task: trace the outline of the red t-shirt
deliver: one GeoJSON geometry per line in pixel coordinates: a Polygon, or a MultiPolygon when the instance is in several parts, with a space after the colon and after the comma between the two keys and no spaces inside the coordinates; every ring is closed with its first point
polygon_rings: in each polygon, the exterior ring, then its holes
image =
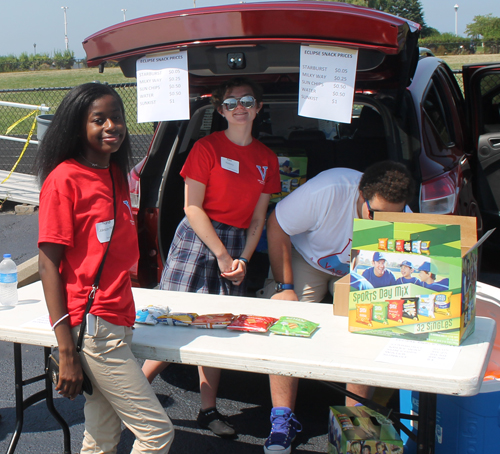
{"type": "MultiPolygon", "coordinates": [[[[42,243],[54,243],[66,246],[60,268],[71,326],[75,326],[81,324],[88,296],[109,241],[110,225],[105,222],[113,220],[113,194],[111,178],[109,169],[92,169],[82,165],[72,159],[62,163],[51,172],[44,183],[40,193],[39,218],[39,233],[38,246],[42,243]]],[[[135,310],[128,270],[137,262],[139,255],[137,235],[132,214],[128,188],[118,168],[112,165],[115,184],[117,213],[115,223],[115,227],[110,247],[102,272],[98,290],[90,312],[113,324],[124,326],[132,326],[135,320],[135,310]]]]}
{"type": "Polygon", "coordinates": [[[255,139],[248,146],[240,146],[232,142],[226,137],[225,131],[216,132],[197,141],[193,147],[180,174],[184,179],[188,177],[205,185],[206,189],[203,208],[210,219],[239,228],[248,228],[250,224],[255,207],[261,194],[273,194],[281,191],[278,158],[270,149],[255,139]]]}

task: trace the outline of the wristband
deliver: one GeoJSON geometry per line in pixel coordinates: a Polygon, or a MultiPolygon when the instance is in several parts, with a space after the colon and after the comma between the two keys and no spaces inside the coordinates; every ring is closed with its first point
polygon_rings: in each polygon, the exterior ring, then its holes
{"type": "Polygon", "coordinates": [[[294,289],[294,285],[292,284],[285,284],[278,282],[276,282],[275,285],[275,291],[279,293],[285,290],[292,290],[294,289]]]}
{"type": "Polygon", "coordinates": [[[240,257],[239,256],[238,260],[244,263],[248,266],[249,262],[246,258],[240,257]]]}
{"type": "Polygon", "coordinates": [[[67,313],[58,320],[52,325],[52,331],[54,331],[57,326],[64,320],[69,317],[69,314],[67,313]]]}

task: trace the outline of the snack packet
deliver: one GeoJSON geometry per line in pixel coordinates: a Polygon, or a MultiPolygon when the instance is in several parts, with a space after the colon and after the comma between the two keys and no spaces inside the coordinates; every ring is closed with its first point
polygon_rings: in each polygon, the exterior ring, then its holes
{"type": "Polygon", "coordinates": [[[372,320],[375,321],[386,324],[388,324],[388,302],[375,302],[374,304],[373,302],[372,316],[372,320]]]}
{"type": "Polygon", "coordinates": [[[434,312],[443,315],[447,315],[447,316],[451,315],[450,306],[450,299],[452,292],[442,292],[434,294],[435,298],[434,301],[434,312]]]}
{"type": "Polygon", "coordinates": [[[242,314],[232,321],[230,325],[228,325],[227,329],[234,330],[246,331],[251,332],[267,332],[270,326],[272,326],[278,319],[271,317],[248,315],[244,315],[242,314]]]}
{"type": "Polygon", "coordinates": [[[421,245],[422,241],[418,240],[414,240],[413,242],[412,240],[412,253],[419,254],[421,253],[421,245]]]}
{"type": "Polygon", "coordinates": [[[435,297],[434,293],[430,295],[423,295],[419,296],[418,310],[418,314],[424,316],[435,318],[434,311],[435,297]]]}
{"type": "Polygon", "coordinates": [[[421,246],[421,253],[423,254],[430,255],[430,241],[422,241],[421,246]]]}
{"type": "Polygon", "coordinates": [[[136,310],[136,317],[135,322],[140,324],[155,325],[158,323],[157,319],[161,316],[169,313],[170,309],[167,307],[163,307],[151,305],[141,309],[136,310]]]}
{"type": "Polygon", "coordinates": [[[225,328],[232,322],[235,317],[236,316],[228,312],[223,314],[214,314],[200,315],[193,320],[192,325],[198,328],[205,328],[209,329],[220,328],[225,328]]]}
{"type": "Polygon", "coordinates": [[[396,251],[400,252],[404,252],[404,240],[397,240],[395,241],[396,251]]]}
{"type": "Polygon", "coordinates": [[[337,416],[342,428],[342,430],[345,431],[354,429],[354,426],[349,416],[345,414],[340,414],[337,416]]]}
{"type": "Polygon", "coordinates": [[[366,324],[364,325],[372,326],[372,318],[373,304],[371,303],[360,303],[356,304],[356,321],[359,323],[366,324]]]}
{"type": "Polygon", "coordinates": [[[272,333],[290,336],[310,337],[314,331],[318,328],[319,324],[309,321],[305,319],[296,317],[283,316],[273,325],[269,329],[272,333]]]}
{"type": "Polygon", "coordinates": [[[410,241],[404,241],[404,252],[412,253],[412,242],[410,241]]]}
{"type": "Polygon", "coordinates": [[[387,249],[390,251],[394,251],[395,249],[395,242],[397,242],[393,239],[388,239],[387,245],[387,249]]]}
{"type": "Polygon", "coordinates": [[[199,314],[194,313],[170,312],[171,313],[157,317],[158,324],[159,323],[172,326],[191,326],[192,322],[199,314]]]}
{"type": "Polygon", "coordinates": [[[419,298],[417,297],[406,297],[408,298],[403,298],[403,309],[402,316],[405,318],[413,319],[414,320],[418,320],[418,312],[417,314],[418,302],[419,298]]]}
{"type": "Polygon", "coordinates": [[[378,248],[379,250],[383,250],[387,251],[388,238],[379,238],[378,241],[378,248]]]}
{"type": "Polygon", "coordinates": [[[400,299],[401,300],[387,300],[388,304],[388,319],[402,323],[403,321],[402,316],[403,318],[403,306],[404,300],[400,299]]]}

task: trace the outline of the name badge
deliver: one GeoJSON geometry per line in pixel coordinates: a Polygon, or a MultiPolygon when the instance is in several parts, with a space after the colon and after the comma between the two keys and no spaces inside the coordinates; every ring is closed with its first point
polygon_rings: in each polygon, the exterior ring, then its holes
{"type": "Polygon", "coordinates": [[[221,158],[221,167],[224,169],[238,174],[239,172],[239,162],[228,158],[222,157],[221,158]]]}
{"type": "Polygon", "coordinates": [[[111,221],[106,221],[96,224],[96,229],[97,237],[100,243],[105,243],[110,241],[112,231],[114,224],[114,220],[109,220],[111,221]]]}

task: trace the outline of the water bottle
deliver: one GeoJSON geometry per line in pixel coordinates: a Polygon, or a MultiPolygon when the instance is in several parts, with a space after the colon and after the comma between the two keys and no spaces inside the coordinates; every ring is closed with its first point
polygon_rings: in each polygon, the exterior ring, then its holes
{"type": "Polygon", "coordinates": [[[17,271],[17,267],[15,263],[11,258],[11,254],[4,254],[3,259],[0,263],[0,304],[4,306],[15,306],[18,302],[17,283],[18,285],[17,271]]]}

